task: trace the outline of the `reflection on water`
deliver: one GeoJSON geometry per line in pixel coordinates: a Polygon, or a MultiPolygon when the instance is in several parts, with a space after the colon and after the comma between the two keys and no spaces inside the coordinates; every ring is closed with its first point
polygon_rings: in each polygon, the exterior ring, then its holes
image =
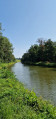
{"type": "Polygon", "coordinates": [[[16,76],[19,80],[20,81],[23,83],[24,83],[25,86],[30,89],[33,89],[35,93],[39,96],[41,95],[43,98],[50,100],[55,104],[56,104],[56,69],[52,68],[47,68],[35,66],[25,66],[21,63],[19,63],[21,62],[17,63],[11,68],[13,72],[14,72],[16,76]]]}

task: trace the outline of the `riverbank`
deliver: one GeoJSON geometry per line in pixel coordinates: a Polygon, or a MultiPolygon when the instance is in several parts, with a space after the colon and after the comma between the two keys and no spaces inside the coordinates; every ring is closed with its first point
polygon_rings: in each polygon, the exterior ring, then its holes
{"type": "Polygon", "coordinates": [[[56,68],[56,63],[44,62],[37,62],[35,63],[29,62],[23,64],[29,65],[40,66],[45,67],[56,68]]]}
{"type": "Polygon", "coordinates": [[[0,69],[5,68],[3,69],[10,67],[14,64],[18,62],[20,62],[20,60],[15,60],[15,62],[5,63],[1,63],[0,61],[0,69]]]}
{"type": "Polygon", "coordinates": [[[56,68],[56,63],[44,62],[39,62],[34,64],[37,66],[41,66],[46,67],[52,67],[56,68]]]}
{"type": "Polygon", "coordinates": [[[4,67],[4,69],[9,67],[16,63],[17,62],[11,62],[9,63],[0,63],[0,69],[3,69],[4,67]]]}
{"type": "MultiPolygon", "coordinates": [[[[39,99],[33,91],[30,91],[24,88],[23,84],[18,81],[15,77],[13,73],[11,72],[10,71],[7,67],[8,67],[8,64],[4,64],[2,65],[1,63],[0,67],[1,65],[0,72],[0,119],[3,119],[1,118],[6,119],[55,119],[56,115],[56,107],[55,107],[48,102],[49,101],[45,101],[41,98],[43,97],[39,97],[39,99]]],[[[9,65],[9,66],[13,64],[12,63],[10,64],[9,65]]]]}

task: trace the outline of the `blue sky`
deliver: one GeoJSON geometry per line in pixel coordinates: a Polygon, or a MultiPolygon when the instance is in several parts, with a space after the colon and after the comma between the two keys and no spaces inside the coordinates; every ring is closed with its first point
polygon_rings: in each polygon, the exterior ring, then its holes
{"type": "Polygon", "coordinates": [[[8,37],[10,41],[13,45],[14,49],[14,53],[15,57],[21,57],[23,54],[24,53],[28,50],[30,46],[37,43],[38,42],[36,42],[38,38],[42,38],[47,39],[51,38],[54,41],[56,41],[56,0],[0,0],[0,21],[2,24],[2,28],[6,30],[3,33],[4,36],[8,37]]]}

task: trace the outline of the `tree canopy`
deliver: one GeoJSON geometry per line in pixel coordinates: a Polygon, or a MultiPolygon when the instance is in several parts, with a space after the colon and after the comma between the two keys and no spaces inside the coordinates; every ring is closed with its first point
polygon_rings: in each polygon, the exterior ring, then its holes
{"type": "Polygon", "coordinates": [[[27,53],[25,53],[22,57],[21,61],[23,62],[21,63],[33,63],[42,61],[43,62],[47,61],[52,62],[56,62],[56,42],[51,41],[51,39],[49,39],[46,41],[45,41],[42,39],[38,39],[39,46],[38,44],[36,44],[34,45],[30,47],[30,48],[27,53]]]}
{"type": "Polygon", "coordinates": [[[8,38],[3,36],[2,37],[2,33],[1,29],[2,31],[1,25],[0,23],[0,62],[10,62],[15,60],[15,58],[13,54],[13,47],[8,38]]]}

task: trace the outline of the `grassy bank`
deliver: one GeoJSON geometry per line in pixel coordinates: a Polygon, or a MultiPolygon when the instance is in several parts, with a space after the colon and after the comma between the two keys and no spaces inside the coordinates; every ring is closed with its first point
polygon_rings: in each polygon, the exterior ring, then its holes
{"type": "Polygon", "coordinates": [[[56,68],[56,63],[46,62],[35,62],[37,63],[30,62],[26,62],[23,64],[27,65],[31,65],[38,66],[46,67],[50,67],[51,69],[51,67],[56,68]]]}
{"type": "Polygon", "coordinates": [[[37,66],[41,66],[48,67],[55,67],[56,69],[56,63],[44,62],[39,62],[34,64],[37,66]]]}
{"type": "Polygon", "coordinates": [[[4,69],[9,67],[13,65],[15,62],[10,62],[12,63],[0,63],[0,69],[4,68],[2,69],[4,69]]]}
{"type": "Polygon", "coordinates": [[[0,69],[4,68],[3,69],[10,67],[14,64],[18,62],[20,62],[20,60],[15,60],[15,62],[5,63],[1,63],[0,61],[0,69]]]}
{"type": "MultiPolygon", "coordinates": [[[[0,72],[0,119],[56,119],[56,107],[55,107],[52,105],[47,101],[43,101],[43,100],[40,96],[39,99],[33,91],[30,91],[24,88],[23,84],[18,81],[15,77],[13,73],[8,70],[8,64],[1,64],[0,67],[1,65],[0,72]]],[[[11,64],[13,63],[9,64],[9,65],[13,65],[11,64]]]]}

